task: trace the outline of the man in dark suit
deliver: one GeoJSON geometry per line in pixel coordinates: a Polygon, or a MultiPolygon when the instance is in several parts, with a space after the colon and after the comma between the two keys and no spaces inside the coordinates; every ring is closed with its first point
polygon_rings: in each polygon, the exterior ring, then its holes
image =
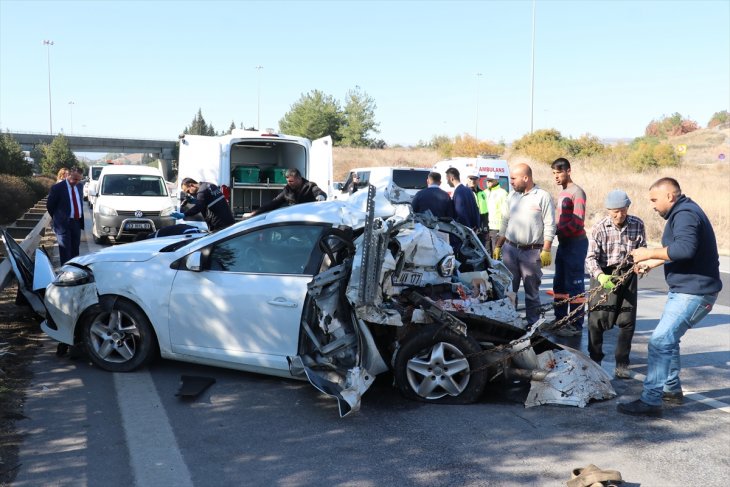
{"type": "Polygon", "coordinates": [[[79,254],[81,232],[84,227],[84,223],[82,191],[82,185],[78,184],[83,176],[82,170],[75,166],[69,172],[66,178],[52,186],[47,199],[47,209],[52,218],[52,227],[57,239],[61,265],[79,254]]]}
{"type": "Polygon", "coordinates": [[[454,218],[454,209],[453,202],[447,193],[440,188],[441,180],[441,175],[437,172],[430,172],[427,178],[428,187],[421,190],[415,195],[412,201],[412,208],[414,213],[423,213],[428,210],[436,217],[443,217],[454,218]]]}
{"type": "Polygon", "coordinates": [[[473,192],[466,186],[461,183],[459,170],[452,167],[446,170],[446,176],[449,186],[455,188],[453,192],[454,212],[456,221],[472,229],[476,232],[478,230],[481,221],[476,198],[473,192]]]}

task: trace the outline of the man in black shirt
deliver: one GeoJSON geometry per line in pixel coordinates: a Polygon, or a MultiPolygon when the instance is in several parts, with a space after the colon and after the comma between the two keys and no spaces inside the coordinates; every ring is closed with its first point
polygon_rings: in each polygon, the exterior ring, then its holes
{"type": "Polygon", "coordinates": [[[212,183],[204,182],[199,183],[191,178],[184,178],[181,184],[182,190],[189,195],[195,195],[195,205],[182,213],[178,212],[170,215],[179,219],[196,215],[202,213],[210,231],[214,231],[222,229],[232,225],[235,221],[234,217],[228,203],[219,187],[212,183]]]}
{"type": "Polygon", "coordinates": [[[286,175],[287,184],[281,192],[270,202],[263,205],[259,208],[251,213],[252,216],[274,210],[284,206],[290,206],[303,203],[326,200],[326,193],[319,188],[316,183],[309,181],[302,177],[298,169],[291,168],[286,171],[286,175]]]}

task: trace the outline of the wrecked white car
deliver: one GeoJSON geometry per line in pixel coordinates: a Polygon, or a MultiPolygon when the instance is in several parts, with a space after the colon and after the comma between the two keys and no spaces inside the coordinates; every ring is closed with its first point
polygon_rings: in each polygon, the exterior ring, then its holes
{"type": "Polygon", "coordinates": [[[527,331],[508,294],[511,276],[501,262],[491,260],[473,232],[457,223],[411,213],[408,205],[391,205],[376,198],[372,187],[363,207],[336,201],[297,205],[255,217],[206,236],[158,238],[114,247],[72,259],[53,277],[46,254],[38,250],[34,269],[21,249],[3,235],[25,298],[46,318],[41,329],[63,344],[82,346],[96,365],[109,371],[126,372],[138,368],[158,354],[164,358],[309,380],[316,388],[338,399],[341,416],[359,409],[361,398],[378,374],[392,370],[396,388],[407,398],[435,403],[469,403],[479,399],[488,380],[514,378],[539,382],[528,398],[528,405],[557,402],[582,406],[591,399],[614,397],[608,375],[578,352],[551,343],[534,327],[527,331]],[[562,368],[570,373],[551,386],[551,371],[562,368]],[[462,241],[455,255],[450,241],[462,241]]]}

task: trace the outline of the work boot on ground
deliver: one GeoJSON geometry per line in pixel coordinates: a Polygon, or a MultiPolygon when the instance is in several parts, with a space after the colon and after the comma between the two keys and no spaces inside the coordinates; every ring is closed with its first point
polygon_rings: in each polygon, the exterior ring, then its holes
{"type": "Polygon", "coordinates": [[[619,403],[617,406],[617,411],[624,414],[636,416],[658,417],[662,417],[662,407],[650,405],[644,402],[640,399],[627,403],[619,403]]]}
{"type": "Polygon", "coordinates": [[[675,392],[666,392],[668,391],[663,392],[662,398],[665,403],[672,404],[678,404],[676,405],[682,404],[684,400],[683,391],[682,390],[675,392]]]}
{"type": "Polygon", "coordinates": [[[627,365],[616,365],[616,367],[614,373],[614,377],[618,379],[630,379],[631,375],[627,365]]]}

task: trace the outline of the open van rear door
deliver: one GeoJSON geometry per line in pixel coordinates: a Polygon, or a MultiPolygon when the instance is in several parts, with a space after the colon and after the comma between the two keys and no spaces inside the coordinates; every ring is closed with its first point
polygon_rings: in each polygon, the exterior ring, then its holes
{"type": "MultiPolygon", "coordinates": [[[[178,187],[183,178],[189,177],[199,182],[205,181],[220,185],[230,185],[231,174],[222,174],[222,148],[218,137],[187,135],[180,140],[179,153],[178,176],[178,187]]],[[[229,172],[230,166],[224,171],[229,172]]]]}
{"type": "Polygon", "coordinates": [[[36,250],[35,257],[35,265],[19,244],[4,230],[0,230],[6,251],[6,255],[17,278],[19,291],[28,302],[36,313],[42,316],[46,317],[46,310],[43,300],[43,294],[47,285],[53,280],[55,276],[50,260],[44,251],[36,250]]]}
{"type": "Polygon", "coordinates": [[[330,135],[313,141],[310,149],[308,175],[307,179],[314,182],[331,198],[333,193],[333,169],[332,146],[332,139],[330,135]]]}

